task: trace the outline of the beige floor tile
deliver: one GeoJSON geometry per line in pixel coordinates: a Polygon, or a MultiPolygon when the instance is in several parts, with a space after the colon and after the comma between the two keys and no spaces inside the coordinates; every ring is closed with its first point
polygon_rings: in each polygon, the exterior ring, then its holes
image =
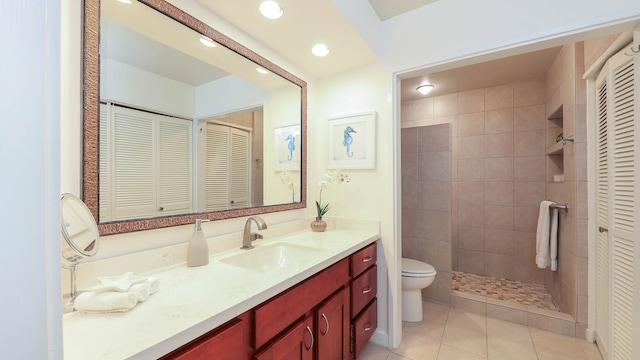
{"type": "Polygon", "coordinates": [[[398,355],[394,353],[390,353],[387,359],[388,360],[411,360],[411,359],[398,355]]]}
{"type": "Polygon", "coordinates": [[[469,328],[473,330],[481,330],[486,333],[486,323],[487,319],[486,315],[481,315],[465,311],[458,309],[450,309],[449,316],[447,321],[447,325],[452,325],[462,327],[469,328]]]}
{"type": "Polygon", "coordinates": [[[586,354],[578,342],[581,340],[570,337],[532,328],[530,328],[530,331],[536,352],[539,360],[589,360],[586,354]]]}
{"type": "Polygon", "coordinates": [[[602,356],[596,344],[590,343],[584,340],[576,340],[579,344],[589,360],[602,360],[602,356]]]}
{"type": "Polygon", "coordinates": [[[449,306],[446,306],[426,301],[423,301],[422,305],[423,307],[423,316],[425,319],[439,322],[446,323],[449,311],[449,306]]]}
{"type": "Polygon", "coordinates": [[[403,329],[403,334],[428,337],[441,342],[444,331],[446,323],[442,322],[433,321],[425,318],[422,322],[409,322],[404,324],[403,329]]]}
{"type": "Polygon", "coordinates": [[[392,354],[396,354],[412,360],[436,360],[437,358],[440,345],[440,341],[432,339],[428,337],[423,337],[406,334],[403,333],[402,341],[398,349],[392,350],[392,354]]]}
{"type": "Polygon", "coordinates": [[[365,347],[358,358],[358,360],[387,360],[390,353],[388,349],[382,346],[369,342],[365,347]]]}
{"type": "Polygon", "coordinates": [[[468,326],[460,325],[455,325],[448,323],[443,336],[442,343],[456,348],[484,356],[487,356],[487,340],[486,329],[482,329],[470,322],[468,326]]]}
{"type": "Polygon", "coordinates": [[[476,354],[459,349],[446,345],[442,344],[440,348],[440,352],[439,352],[437,360],[486,360],[487,357],[476,354]]]}
{"type": "Polygon", "coordinates": [[[535,350],[528,327],[496,319],[487,318],[487,345],[489,358],[493,360],[510,360],[514,359],[525,360],[537,360],[537,356],[535,350]]]}

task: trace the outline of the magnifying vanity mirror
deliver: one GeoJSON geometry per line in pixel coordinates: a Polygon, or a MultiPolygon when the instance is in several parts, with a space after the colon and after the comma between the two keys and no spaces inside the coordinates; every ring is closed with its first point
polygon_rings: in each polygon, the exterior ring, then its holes
{"type": "Polygon", "coordinates": [[[97,222],[100,234],[105,235],[194,223],[195,218],[217,220],[306,207],[306,83],[273,63],[164,0],[141,0],[125,3],[114,0],[85,0],[83,198],[97,222]],[[282,179],[289,179],[290,183],[284,184],[282,179]]]}
{"type": "Polygon", "coordinates": [[[99,234],[97,225],[92,214],[86,205],[77,197],[71,194],[63,194],[61,198],[61,231],[63,240],[62,245],[62,266],[70,270],[71,274],[71,304],[75,300],[76,294],[76,274],[77,266],[82,259],[96,255],[99,248],[99,234]]]}

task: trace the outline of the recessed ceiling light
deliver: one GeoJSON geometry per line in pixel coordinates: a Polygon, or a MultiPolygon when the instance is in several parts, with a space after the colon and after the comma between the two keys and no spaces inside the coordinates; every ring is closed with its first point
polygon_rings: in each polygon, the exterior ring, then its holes
{"type": "Polygon", "coordinates": [[[127,4],[131,4],[131,0],[118,0],[119,2],[127,4]]]}
{"type": "Polygon", "coordinates": [[[275,1],[271,0],[267,0],[262,2],[259,8],[261,13],[266,17],[270,19],[276,19],[282,16],[283,12],[282,7],[275,1]]]}
{"type": "Polygon", "coordinates": [[[216,47],[217,45],[213,40],[205,36],[201,36],[199,40],[202,44],[208,47],[216,47]]]}
{"type": "Polygon", "coordinates": [[[329,52],[329,48],[324,44],[316,44],[312,49],[312,53],[317,56],[320,57],[326,56],[329,52]]]}
{"type": "Polygon", "coordinates": [[[417,91],[424,95],[428,94],[434,87],[433,85],[425,84],[426,85],[421,85],[416,88],[417,91]]]}
{"type": "Polygon", "coordinates": [[[262,74],[267,74],[270,72],[260,67],[259,67],[255,69],[257,70],[257,71],[262,74]]]}

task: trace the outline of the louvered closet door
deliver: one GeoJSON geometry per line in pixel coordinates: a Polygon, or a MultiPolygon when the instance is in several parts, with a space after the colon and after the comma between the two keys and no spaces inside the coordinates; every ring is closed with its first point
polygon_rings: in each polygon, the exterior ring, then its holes
{"type": "Polygon", "coordinates": [[[206,205],[207,211],[225,210],[228,208],[229,196],[228,192],[229,186],[229,175],[228,177],[230,136],[228,127],[210,123],[207,124],[206,145],[206,205]]]}
{"type": "Polygon", "coordinates": [[[154,127],[153,114],[125,108],[112,107],[111,116],[111,122],[112,146],[110,150],[111,157],[112,205],[112,220],[121,220],[135,218],[150,217],[156,215],[156,185],[154,164],[155,160],[154,137],[154,127]]]}
{"type": "Polygon", "coordinates": [[[109,127],[110,107],[106,104],[100,104],[99,141],[99,221],[103,222],[111,220],[111,199],[109,187],[110,171],[109,172],[110,155],[109,157],[110,149],[110,131],[109,127]]]}
{"type": "Polygon", "coordinates": [[[635,229],[634,219],[636,186],[635,177],[635,91],[634,57],[625,56],[623,51],[608,60],[608,65],[603,72],[607,79],[606,91],[607,108],[603,115],[599,109],[598,134],[598,158],[604,150],[607,160],[603,163],[598,163],[598,181],[597,186],[598,202],[597,215],[599,225],[606,229],[605,220],[608,225],[608,231],[603,230],[598,234],[597,257],[598,270],[597,301],[597,335],[600,339],[604,357],[616,360],[634,359],[632,336],[633,332],[632,325],[634,316],[633,309],[634,265],[633,260],[635,251],[633,238],[635,229]],[[604,184],[604,172],[608,172],[608,183],[604,184]],[[607,123],[606,129],[601,129],[603,121],[607,123]],[[605,203],[604,195],[608,195],[605,203]],[[600,141],[600,137],[607,138],[600,141]],[[603,283],[608,280],[608,284],[603,283]]]}
{"type": "Polygon", "coordinates": [[[184,214],[192,212],[192,141],[191,121],[167,117],[158,115],[158,148],[159,153],[158,162],[158,211],[160,215],[184,214]]]}
{"type": "Polygon", "coordinates": [[[610,276],[611,272],[609,267],[610,247],[608,228],[609,228],[609,188],[608,145],[608,66],[605,66],[596,80],[596,109],[597,119],[596,124],[597,128],[596,143],[596,197],[597,209],[596,224],[599,230],[597,234],[596,257],[596,340],[604,358],[607,359],[610,342],[610,333],[609,329],[611,325],[610,318],[610,276]]]}
{"type": "Polygon", "coordinates": [[[230,196],[232,208],[242,208],[250,206],[250,193],[249,189],[250,169],[250,139],[249,132],[231,127],[230,132],[231,139],[230,158],[230,167],[229,171],[230,177],[230,196]]]}

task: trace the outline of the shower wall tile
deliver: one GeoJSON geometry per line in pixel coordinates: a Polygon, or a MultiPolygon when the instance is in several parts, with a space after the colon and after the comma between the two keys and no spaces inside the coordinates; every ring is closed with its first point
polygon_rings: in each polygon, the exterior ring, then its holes
{"type": "Polygon", "coordinates": [[[431,126],[429,127],[425,127],[417,128],[417,134],[416,141],[418,152],[422,153],[427,152],[436,152],[451,151],[450,127],[446,126],[431,126]]]}
{"type": "Polygon", "coordinates": [[[514,177],[514,158],[510,157],[506,157],[504,158],[489,158],[485,159],[485,181],[496,181],[501,182],[508,181],[513,181],[514,177]]]}
{"type": "Polygon", "coordinates": [[[420,234],[420,222],[421,224],[420,215],[421,211],[415,210],[407,209],[403,207],[402,218],[402,234],[403,238],[419,238],[420,234]]]}
{"type": "Polygon", "coordinates": [[[514,255],[518,257],[529,257],[534,258],[536,253],[536,233],[534,232],[514,231],[514,255]]]}
{"type": "Polygon", "coordinates": [[[413,113],[414,101],[403,101],[401,104],[401,123],[406,123],[412,121],[413,121],[413,113]]]}
{"type": "Polygon", "coordinates": [[[470,227],[458,226],[458,248],[467,250],[480,251],[485,251],[485,229],[478,227],[470,227]]]}
{"type": "Polygon", "coordinates": [[[413,194],[418,198],[419,206],[422,209],[428,210],[447,211],[451,210],[451,182],[419,182],[419,192],[413,194]]]}
{"type": "Polygon", "coordinates": [[[485,194],[484,203],[487,205],[495,205],[512,206],[514,201],[514,182],[486,182],[484,196],[485,194]]]}
{"type": "Polygon", "coordinates": [[[420,238],[428,240],[441,241],[445,241],[450,242],[451,228],[451,216],[449,211],[445,211],[423,210],[421,213],[421,221],[419,225],[420,238]]]}
{"type": "Polygon", "coordinates": [[[512,206],[495,206],[485,205],[485,223],[484,225],[486,229],[513,230],[514,225],[513,208],[512,206]]]}
{"type": "Polygon", "coordinates": [[[545,130],[531,130],[529,131],[516,132],[514,135],[515,140],[514,143],[514,156],[527,156],[546,155],[546,145],[544,136],[545,134],[545,130]]]}
{"type": "Polygon", "coordinates": [[[401,130],[401,150],[402,154],[410,154],[417,153],[418,149],[418,128],[409,128],[401,130]]]}
{"type": "Polygon", "coordinates": [[[531,232],[535,232],[537,228],[537,222],[539,211],[539,207],[514,207],[513,213],[514,219],[514,230],[518,231],[531,232]]]}
{"type": "Polygon", "coordinates": [[[473,136],[459,137],[458,148],[458,159],[483,158],[485,157],[485,146],[484,135],[479,135],[477,136],[473,136]]]}
{"type": "Polygon", "coordinates": [[[518,81],[514,83],[514,106],[521,106],[537,104],[545,104],[545,84],[544,79],[538,78],[522,81],[518,81]]]}
{"type": "Polygon", "coordinates": [[[427,240],[423,242],[423,248],[420,260],[432,265],[438,272],[451,272],[451,243],[447,241],[435,241],[427,240]]]}
{"type": "Polygon", "coordinates": [[[434,116],[434,103],[433,98],[424,98],[413,101],[413,106],[412,110],[414,115],[411,118],[411,122],[419,119],[432,119],[434,116]]]}
{"type": "Polygon", "coordinates": [[[475,113],[462,114],[458,116],[458,129],[457,136],[460,137],[465,136],[480,135],[484,134],[485,130],[485,112],[477,112],[475,113]]]}
{"type": "Polygon", "coordinates": [[[458,104],[458,93],[453,94],[438,96],[434,97],[434,116],[436,117],[456,115],[458,114],[457,108],[458,104]]]}
{"type": "Polygon", "coordinates": [[[419,181],[450,181],[451,177],[451,157],[450,152],[429,152],[427,153],[420,153],[418,157],[419,177],[419,181]]]}
{"type": "Polygon", "coordinates": [[[485,159],[479,158],[481,159],[457,159],[457,182],[464,182],[485,181],[485,159]]]}
{"type": "Polygon", "coordinates": [[[518,107],[514,108],[514,131],[544,130],[546,122],[547,122],[545,114],[545,104],[540,105],[535,105],[518,107]]]}
{"type": "Polygon", "coordinates": [[[485,89],[485,109],[488,110],[502,109],[509,108],[513,108],[514,100],[514,88],[513,83],[509,83],[509,84],[492,87],[485,89]]]}
{"type": "Polygon", "coordinates": [[[419,193],[419,182],[415,181],[402,181],[402,205],[403,209],[419,210],[420,204],[418,195],[419,193]]]}
{"type": "Polygon", "coordinates": [[[485,99],[484,98],[484,89],[478,89],[474,90],[466,91],[458,93],[458,114],[465,114],[479,112],[483,112],[485,99]]]}
{"type": "Polygon", "coordinates": [[[460,204],[478,204],[480,205],[485,203],[485,182],[457,182],[457,202],[460,204]]]}
{"type": "Polygon", "coordinates": [[[402,157],[401,172],[402,181],[418,181],[418,154],[414,153],[403,153],[402,157]]]}
{"type": "Polygon", "coordinates": [[[545,164],[546,156],[530,156],[526,157],[514,157],[514,179],[517,181],[545,181],[545,164]]]}
{"type": "Polygon", "coordinates": [[[477,227],[484,227],[485,219],[485,207],[482,205],[467,205],[459,204],[458,209],[458,226],[477,227]]]}
{"type": "Polygon", "coordinates": [[[473,251],[462,249],[458,249],[458,265],[459,271],[471,273],[479,275],[485,275],[485,251],[473,251]]]}
{"type": "Polygon", "coordinates": [[[514,257],[511,255],[506,255],[489,253],[485,253],[485,275],[499,278],[512,279],[514,278],[514,257]]]}
{"type": "Polygon", "coordinates": [[[485,229],[485,252],[492,253],[508,255],[514,255],[514,232],[510,230],[485,229]]]}
{"type": "Polygon", "coordinates": [[[485,113],[485,134],[509,133],[513,133],[514,129],[514,110],[508,108],[506,109],[502,109],[487,111],[485,113]]]}
{"type": "Polygon", "coordinates": [[[546,183],[541,181],[536,182],[514,182],[514,206],[539,206],[541,201],[545,199],[545,191],[546,183]]]}
{"type": "Polygon", "coordinates": [[[489,158],[512,157],[514,154],[514,138],[513,133],[500,133],[496,134],[485,135],[484,139],[485,141],[485,157],[489,158]]]}
{"type": "Polygon", "coordinates": [[[535,264],[535,253],[534,255],[525,257],[515,256],[514,271],[514,277],[519,280],[524,282],[536,284],[544,284],[545,271],[543,269],[539,269],[535,264]]]}

